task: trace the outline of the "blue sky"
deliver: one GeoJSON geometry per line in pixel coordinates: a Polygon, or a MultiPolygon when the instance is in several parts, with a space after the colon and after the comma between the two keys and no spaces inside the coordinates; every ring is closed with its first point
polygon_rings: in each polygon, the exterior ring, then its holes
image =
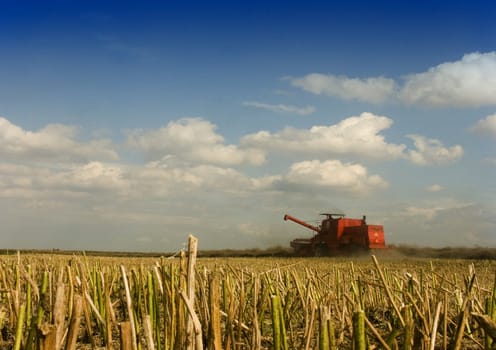
{"type": "Polygon", "coordinates": [[[198,236],[203,249],[286,245],[294,237],[309,237],[312,233],[282,220],[284,213],[315,221],[321,211],[338,211],[357,218],[366,213],[370,223],[384,223],[388,243],[430,246],[496,246],[495,168],[496,164],[496,5],[489,1],[413,2],[366,1],[294,2],[217,2],[0,1],[0,213],[3,225],[2,246],[9,248],[55,248],[152,251],[180,249],[190,233],[198,236]]]}

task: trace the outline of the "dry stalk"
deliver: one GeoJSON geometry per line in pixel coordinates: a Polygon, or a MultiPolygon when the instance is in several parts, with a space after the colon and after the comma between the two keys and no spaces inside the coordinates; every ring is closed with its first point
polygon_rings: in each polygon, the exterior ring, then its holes
{"type": "Polygon", "coordinates": [[[135,325],[134,314],[131,295],[125,268],[122,264],[120,267],[121,269],[121,273],[124,285],[128,315],[131,326],[131,328],[132,350],[138,350],[137,345],[137,337],[135,325]]]}
{"type": "MultiPolygon", "coordinates": [[[[194,306],[195,298],[195,267],[196,261],[198,240],[194,236],[190,235],[188,239],[188,254],[187,277],[187,293],[188,299],[194,306]]],[[[188,319],[187,324],[188,347],[194,343],[193,332],[194,327],[191,313],[190,311],[188,319]]]]}
{"type": "Polygon", "coordinates": [[[209,339],[208,348],[212,350],[222,350],[221,320],[220,309],[220,284],[219,279],[217,274],[215,274],[210,278],[209,298],[210,316],[209,339]]]}
{"type": "Polygon", "coordinates": [[[184,291],[180,291],[180,295],[185,303],[189,314],[192,320],[193,325],[195,334],[195,349],[198,350],[203,350],[202,329],[201,323],[200,322],[194,310],[194,306],[193,305],[184,291]]]}
{"type": "Polygon", "coordinates": [[[83,301],[81,295],[76,295],[74,298],[74,302],[73,311],[70,323],[69,328],[65,350],[76,350],[77,337],[78,335],[83,307],[83,301]]]}
{"type": "Polygon", "coordinates": [[[435,348],[436,339],[438,324],[442,304],[440,301],[437,306],[433,323],[430,340],[430,345],[429,350],[434,350],[435,348]]]}
{"type": "Polygon", "coordinates": [[[145,315],[144,321],[144,325],[145,337],[148,348],[148,350],[155,350],[155,346],[153,338],[152,327],[150,315],[145,315]]]}
{"type": "Polygon", "coordinates": [[[65,290],[65,286],[60,279],[57,285],[56,294],[53,315],[54,313],[54,322],[56,329],[56,345],[55,350],[59,350],[62,346],[62,342],[65,331],[65,319],[66,309],[65,290]]]}
{"type": "Polygon", "coordinates": [[[372,259],[381,279],[381,280],[386,291],[387,296],[396,313],[397,316],[401,323],[402,327],[405,327],[405,322],[400,311],[399,307],[397,306],[390,289],[387,283],[384,275],[375,256],[373,255],[372,254],[372,259]]]}
{"type": "Polygon", "coordinates": [[[130,321],[124,321],[126,322],[122,322],[119,324],[120,334],[120,346],[121,344],[120,350],[133,350],[133,341],[132,330],[130,329],[134,328],[134,324],[133,326],[130,321]]]}

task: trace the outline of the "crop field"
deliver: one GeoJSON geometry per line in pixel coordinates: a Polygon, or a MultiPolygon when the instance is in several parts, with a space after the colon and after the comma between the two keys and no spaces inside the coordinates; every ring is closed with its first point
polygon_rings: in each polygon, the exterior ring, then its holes
{"type": "Polygon", "coordinates": [[[189,251],[175,257],[145,258],[90,257],[83,255],[14,254],[0,256],[0,349],[244,349],[492,349],[496,338],[495,278],[496,262],[488,260],[421,259],[380,256],[345,258],[196,258],[196,241],[191,237],[189,251]]]}

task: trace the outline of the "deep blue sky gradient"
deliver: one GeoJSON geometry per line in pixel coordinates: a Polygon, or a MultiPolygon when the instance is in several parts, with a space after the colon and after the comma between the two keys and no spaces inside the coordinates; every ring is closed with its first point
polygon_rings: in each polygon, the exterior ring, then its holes
{"type": "Polygon", "coordinates": [[[39,127],[52,118],[69,123],[85,119],[98,118],[100,125],[87,121],[88,126],[105,128],[120,120],[123,127],[137,127],[132,121],[137,117],[142,124],[144,115],[158,118],[165,106],[171,113],[202,114],[210,110],[212,115],[221,112],[215,107],[222,104],[229,114],[229,102],[239,105],[238,94],[255,100],[267,93],[261,87],[278,88],[278,79],[285,76],[299,76],[313,72],[330,73],[352,77],[383,76],[398,78],[405,74],[423,71],[436,63],[457,60],[466,52],[490,51],[495,44],[496,32],[494,22],[496,5],[490,1],[468,2],[347,2],[248,2],[244,4],[228,2],[134,2],[80,1],[38,2],[10,1],[0,4],[0,94],[3,113],[26,119],[27,127],[39,127]]]}

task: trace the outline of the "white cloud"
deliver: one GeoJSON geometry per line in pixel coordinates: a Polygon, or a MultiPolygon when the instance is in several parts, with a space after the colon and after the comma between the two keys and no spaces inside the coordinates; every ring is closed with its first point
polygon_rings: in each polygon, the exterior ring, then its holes
{"type": "Polygon", "coordinates": [[[253,149],[242,149],[234,145],[225,145],[223,137],[216,132],[216,126],[208,121],[200,118],[186,118],[176,121],[170,121],[168,125],[157,130],[146,131],[140,130],[133,130],[128,132],[128,137],[127,141],[130,146],[143,151],[151,159],[160,159],[166,156],[176,156],[184,160],[226,165],[241,164],[246,163],[256,165],[262,165],[265,161],[265,155],[262,151],[253,149]]]}
{"type": "Polygon", "coordinates": [[[309,129],[297,129],[289,127],[273,134],[267,131],[263,131],[243,137],[240,144],[250,147],[254,147],[288,153],[329,155],[330,154],[351,154],[374,159],[395,159],[401,157],[406,146],[387,143],[384,137],[380,132],[391,127],[393,123],[392,119],[382,116],[377,116],[371,113],[363,113],[359,116],[349,117],[334,125],[326,126],[315,126],[309,129]]]}
{"type": "Polygon", "coordinates": [[[247,147],[259,148],[289,154],[306,154],[327,156],[331,154],[347,154],[369,159],[388,160],[403,158],[408,160],[417,165],[441,165],[455,162],[463,156],[463,148],[459,145],[445,147],[438,139],[430,139],[420,135],[408,135],[414,142],[415,149],[407,150],[404,144],[387,143],[381,132],[391,127],[393,120],[383,116],[377,116],[371,113],[365,112],[360,115],[347,118],[334,125],[326,126],[314,126],[309,129],[297,129],[289,127],[275,133],[262,131],[242,137],[241,144],[247,147]]]}
{"type": "Polygon", "coordinates": [[[104,139],[91,140],[86,142],[80,142],[76,141],[76,127],[57,124],[51,124],[38,131],[27,131],[18,126],[13,124],[5,118],[0,117],[0,155],[4,157],[19,159],[19,158],[38,159],[46,159],[83,162],[92,159],[107,159],[114,160],[119,159],[116,151],[112,149],[112,145],[111,141],[104,139]]]}
{"type": "Polygon", "coordinates": [[[243,102],[244,107],[245,106],[268,110],[273,112],[280,113],[290,113],[300,115],[310,115],[316,111],[315,107],[311,106],[302,107],[298,107],[290,105],[279,104],[273,105],[275,104],[269,104],[251,101],[247,102],[243,102]]]}
{"type": "MultiPolygon", "coordinates": [[[[360,162],[347,162],[332,158],[331,154],[362,157],[368,159],[409,159],[423,165],[453,161],[456,147],[447,148],[439,141],[416,136],[417,158],[411,155],[404,145],[387,143],[383,132],[393,125],[392,119],[370,113],[363,113],[328,126],[315,126],[308,129],[287,128],[276,133],[262,132],[246,136],[240,144],[228,145],[210,122],[200,119],[183,119],[172,122],[158,130],[129,132],[127,142],[136,149],[144,151],[151,159],[148,163],[95,160],[84,160],[81,153],[93,158],[107,151],[92,149],[95,141],[75,141],[75,128],[63,126],[48,126],[36,132],[25,131],[2,119],[0,142],[8,148],[0,150],[0,204],[7,220],[7,230],[32,232],[31,222],[44,222],[38,226],[46,232],[37,242],[45,242],[52,232],[66,232],[68,228],[77,227],[80,232],[93,232],[95,239],[108,238],[107,249],[112,248],[113,236],[128,240],[128,247],[135,247],[135,237],[152,237],[149,247],[153,249],[160,238],[166,236],[172,242],[178,242],[183,232],[202,232],[208,242],[215,242],[211,237],[238,247],[243,236],[252,244],[248,237],[275,239],[269,243],[287,243],[286,231],[278,229],[273,217],[289,206],[307,209],[313,206],[326,207],[330,200],[350,204],[359,196],[363,198],[389,186],[383,174],[377,174],[360,162]],[[259,164],[255,155],[264,159],[267,151],[275,151],[274,162],[263,168],[235,167],[239,164],[259,164]],[[249,224],[257,221],[265,231],[249,224]],[[46,154],[42,162],[35,154],[46,154]],[[230,219],[219,225],[219,217],[230,219]],[[233,231],[239,235],[231,239],[233,231]],[[276,157],[284,152],[286,157],[276,157]]],[[[430,222],[444,210],[442,204],[416,205],[406,211],[412,221],[425,218],[430,222]]],[[[27,232],[23,237],[9,242],[29,241],[27,232]]],[[[68,245],[75,244],[71,235],[68,245]]],[[[58,240],[52,240],[50,244],[58,245],[58,240]]]]}
{"type": "Polygon", "coordinates": [[[321,95],[326,95],[341,98],[347,100],[356,100],[375,103],[383,102],[391,96],[392,96],[395,90],[395,84],[394,80],[382,77],[374,77],[363,79],[340,76],[312,73],[300,78],[289,78],[291,85],[297,87],[314,94],[321,95]]]}
{"type": "Polygon", "coordinates": [[[465,54],[461,60],[453,62],[446,62],[431,68],[426,72],[408,75],[402,88],[400,93],[400,97],[405,103],[438,106],[469,106],[496,105],[496,52],[482,53],[477,53],[465,54]]]}
{"type": "Polygon", "coordinates": [[[473,207],[475,203],[461,201],[451,198],[441,198],[434,202],[424,203],[424,205],[418,206],[409,206],[402,210],[400,217],[410,217],[424,220],[427,222],[432,221],[438,218],[441,214],[446,215],[454,215],[451,213],[473,207]]]}
{"type": "Polygon", "coordinates": [[[443,145],[441,141],[434,139],[429,139],[423,136],[417,135],[408,135],[408,137],[414,141],[415,150],[409,150],[407,157],[410,161],[417,165],[423,166],[428,165],[439,165],[452,163],[458,160],[462,157],[464,152],[462,147],[459,144],[448,148],[443,145]]]}
{"type": "Polygon", "coordinates": [[[379,103],[398,100],[408,104],[435,106],[475,107],[489,105],[496,105],[496,52],[481,53],[475,52],[464,55],[459,61],[445,62],[430,68],[427,71],[406,75],[402,82],[397,83],[392,79],[384,77],[351,78],[329,74],[312,73],[300,78],[289,78],[291,85],[317,95],[326,95],[340,98],[346,100],[355,100],[374,103],[379,103]]]}
{"type": "Polygon", "coordinates": [[[494,115],[490,115],[485,118],[480,120],[472,126],[471,130],[476,134],[489,136],[496,137],[496,114],[492,114],[494,115]]]}
{"type": "Polygon", "coordinates": [[[285,182],[290,185],[312,186],[344,192],[360,194],[366,193],[375,189],[387,187],[387,182],[378,175],[368,175],[368,171],[363,165],[347,163],[344,164],[338,160],[329,160],[323,162],[316,160],[305,161],[292,164],[289,171],[284,178],[285,182]]]}
{"type": "Polygon", "coordinates": [[[439,211],[443,210],[443,208],[436,207],[424,208],[412,206],[406,208],[404,214],[405,216],[414,217],[421,217],[426,220],[431,220],[437,215],[439,211]]]}
{"type": "Polygon", "coordinates": [[[438,184],[434,184],[426,188],[426,191],[431,192],[433,193],[442,191],[443,189],[444,188],[440,185],[438,184]]]}
{"type": "Polygon", "coordinates": [[[0,154],[9,156],[0,165],[0,197],[29,199],[35,203],[52,203],[67,201],[86,203],[102,203],[115,199],[117,204],[127,200],[177,199],[183,201],[196,197],[216,195],[234,198],[257,193],[280,192],[283,187],[289,191],[307,186],[351,194],[361,194],[387,186],[387,182],[378,175],[369,175],[366,166],[355,163],[342,163],[337,160],[328,160],[330,154],[346,154],[372,159],[395,159],[408,158],[420,165],[443,163],[456,160],[458,147],[446,148],[437,140],[429,140],[419,136],[412,136],[418,150],[405,154],[406,145],[388,144],[381,132],[391,127],[393,121],[389,118],[368,113],[345,119],[335,125],[314,127],[302,130],[288,128],[273,134],[264,131],[246,136],[239,145],[226,145],[222,136],[216,132],[214,124],[201,119],[182,119],[157,130],[147,131],[136,130],[129,132],[127,141],[132,146],[145,152],[153,160],[143,165],[120,162],[108,163],[99,160],[85,161],[83,155],[90,157],[117,155],[111,150],[97,149],[98,141],[79,142],[75,140],[75,128],[59,125],[50,125],[37,132],[25,131],[4,119],[0,119],[0,141],[4,147],[0,149],[0,154]],[[311,160],[293,163],[287,172],[270,174],[252,177],[230,166],[244,163],[258,165],[265,161],[265,152],[269,150],[312,159],[320,156],[327,161],[311,160]]]}
{"type": "Polygon", "coordinates": [[[387,182],[377,175],[369,175],[367,170],[363,165],[350,163],[344,164],[337,160],[321,161],[306,161],[292,164],[286,174],[255,177],[251,177],[235,169],[206,164],[190,165],[175,162],[174,158],[166,159],[142,165],[108,164],[95,161],[73,166],[60,164],[49,165],[0,163],[0,198],[28,199],[39,206],[53,205],[53,203],[71,203],[76,206],[97,206],[98,215],[105,216],[103,211],[111,211],[126,202],[139,202],[146,207],[154,200],[163,199],[183,201],[200,200],[214,196],[230,198],[250,198],[257,193],[280,192],[285,185],[287,191],[308,187],[328,190],[351,194],[362,194],[387,186],[387,182]]]}
{"type": "Polygon", "coordinates": [[[45,198],[53,199],[62,197],[67,199],[78,198],[82,196],[95,196],[94,198],[109,192],[116,194],[124,194],[128,189],[129,183],[125,176],[124,170],[119,165],[110,165],[95,161],[84,164],[72,166],[64,166],[60,164],[48,167],[36,165],[21,165],[5,163],[0,163],[0,197],[25,198],[45,198]]]}
{"type": "Polygon", "coordinates": [[[26,198],[42,200],[50,199],[68,200],[85,198],[94,202],[98,202],[111,200],[117,203],[123,200],[137,200],[146,202],[156,198],[177,198],[200,197],[206,194],[215,193],[219,195],[236,196],[270,189],[272,185],[279,177],[275,176],[250,177],[234,169],[209,165],[201,165],[189,166],[163,162],[153,162],[144,166],[117,164],[106,164],[99,162],[90,162],[82,165],[68,166],[59,165],[49,166],[32,164],[28,165],[21,165],[5,163],[0,163],[0,198],[26,198]]]}
{"type": "Polygon", "coordinates": [[[404,209],[402,216],[411,217],[420,217],[428,221],[432,220],[438,216],[441,213],[472,207],[475,204],[468,202],[463,202],[450,198],[443,198],[438,200],[434,203],[426,203],[422,206],[410,206],[404,209]]]}
{"type": "Polygon", "coordinates": [[[71,188],[79,190],[99,191],[104,190],[109,190],[113,189],[118,190],[125,190],[128,186],[127,180],[124,177],[124,173],[120,166],[114,165],[106,165],[100,162],[93,161],[86,164],[77,166],[64,173],[60,173],[51,180],[46,183],[52,186],[63,186],[64,184],[71,188]]]}
{"type": "Polygon", "coordinates": [[[251,191],[255,191],[269,187],[273,181],[272,177],[251,178],[240,172],[231,168],[220,167],[212,165],[178,166],[172,162],[163,161],[149,163],[146,168],[136,170],[134,177],[138,188],[142,189],[146,188],[145,192],[154,195],[164,195],[171,192],[182,193],[193,191],[196,193],[203,190],[207,192],[214,190],[226,193],[234,193],[239,194],[251,191]]]}

